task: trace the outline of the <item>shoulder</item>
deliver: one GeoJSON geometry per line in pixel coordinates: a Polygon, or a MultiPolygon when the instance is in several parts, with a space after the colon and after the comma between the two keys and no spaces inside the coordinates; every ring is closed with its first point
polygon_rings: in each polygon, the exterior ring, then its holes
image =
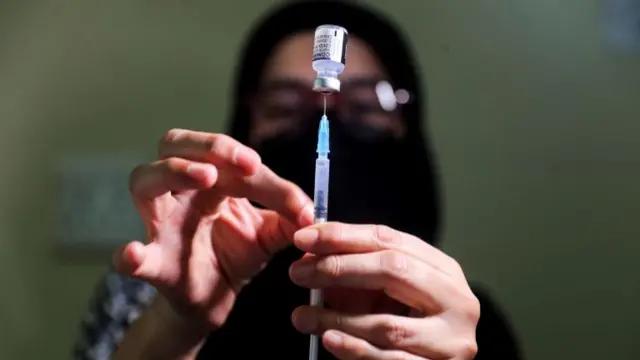
{"type": "Polygon", "coordinates": [[[515,330],[511,324],[509,318],[485,287],[476,284],[471,286],[473,291],[480,303],[481,311],[480,319],[477,328],[476,336],[478,345],[478,354],[475,360],[491,359],[498,358],[508,360],[518,360],[523,359],[515,330]]]}

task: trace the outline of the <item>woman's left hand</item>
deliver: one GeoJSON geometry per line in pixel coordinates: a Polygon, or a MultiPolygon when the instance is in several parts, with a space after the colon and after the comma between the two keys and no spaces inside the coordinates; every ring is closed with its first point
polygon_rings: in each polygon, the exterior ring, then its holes
{"type": "Polygon", "coordinates": [[[292,279],[296,284],[309,288],[345,288],[382,291],[388,296],[410,307],[412,312],[406,316],[375,312],[366,314],[341,312],[317,307],[302,306],[295,311],[292,318],[295,327],[301,332],[321,335],[326,348],[338,358],[344,360],[362,360],[429,359],[464,360],[473,359],[477,351],[475,331],[480,315],[479,302],[473,294],[458,263],[447,255],[418,238],[381,225],[353,225],[333,222],[313,225],[297,232],[294,238],[294,246],[314,256],[307,256],[292,265],[290,273],[292,279]]]}

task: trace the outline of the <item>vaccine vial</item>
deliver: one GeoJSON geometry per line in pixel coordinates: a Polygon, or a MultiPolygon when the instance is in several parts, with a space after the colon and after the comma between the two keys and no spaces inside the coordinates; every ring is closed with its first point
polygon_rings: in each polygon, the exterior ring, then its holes
{"type": "Polygon", "coordinates": [[[346,29],[342,27],[334,25],[320,25],[315,32],[312,65],[317,74],[316,78],[313,85],[313,90],[322,93],[334,93],[340,91],[340,81],[338,77],[345,69],[346,59],[346,51],[348,39],[348,33],[346,29]]]}

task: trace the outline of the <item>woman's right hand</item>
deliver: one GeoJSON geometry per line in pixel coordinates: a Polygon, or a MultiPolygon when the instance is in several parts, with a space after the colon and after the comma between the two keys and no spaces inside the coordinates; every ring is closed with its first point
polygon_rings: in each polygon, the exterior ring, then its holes
{"type": "Polygon", "coordinates": [[[175,313],[191,325],[209,331],[221,326],[225,321],[239,292],[266,264],[275,253],[290,245],[295,231],[312,223],[312,201],[294,184],[279,177],[261,163],[259,154],[226,135],[174,129],[168,132],[159,143],[159,161],[139,166],[131,174],[130,187],[134,201],[147,229],[146,244],[131,242],[118,251],[113,258],[119,272],[151,283],[166,299],[175,313]],[[263,204],[268,210],[255,208],[248,200],[263,204]]]}

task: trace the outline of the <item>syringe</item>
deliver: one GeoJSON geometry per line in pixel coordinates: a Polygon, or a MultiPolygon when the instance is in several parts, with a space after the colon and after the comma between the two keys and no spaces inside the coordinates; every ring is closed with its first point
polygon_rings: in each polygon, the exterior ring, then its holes
{"type": "MultiPolygon", "coordinates": [[[[327,221],[328,209],[329,174],[330,161],[328,157],[329,151],[329,122],[326,115],[326,96],[340,91],[340,82],[339,75],[344,71],[346,62],[346,51],[348,39],[348,33],[345,28],[334,25],[321,25],[316,29],[314,41],[312,66],[317,74],[313,84],[313,90],[324,95],[324,113],[320,121],[317,146],[317,155],[315,171],[314,206],[314,223],[323,223],[327,221]]],[[[319,338],[312,334],[310,342],[309,360],[318,360],[319,338]]],[[[312,289],[310,305],[315,306],[321,306],[324,302],[321,289],[312,289]]]]}
{"type": "MultiPolygon", "coordinates": [[[[317,146],[317,157],[315,165],[314,205],[314,223],[323,223],[327,221],[328,211],[329,177],[330,161],[328,155],[330,151],[329,138],[329,122],[326,113],[326,97],[324,100],[325,113],[321,118],[319,126],[317,146]]],[[[319,340],[317,335],[311,335],[310,344],[309,360],[317,360],[318,356],[319,340]]],[[[323,304],[323,295],[321,289],[312,289],[310,303],[313,306],[319,306],[323,304]]]]}

